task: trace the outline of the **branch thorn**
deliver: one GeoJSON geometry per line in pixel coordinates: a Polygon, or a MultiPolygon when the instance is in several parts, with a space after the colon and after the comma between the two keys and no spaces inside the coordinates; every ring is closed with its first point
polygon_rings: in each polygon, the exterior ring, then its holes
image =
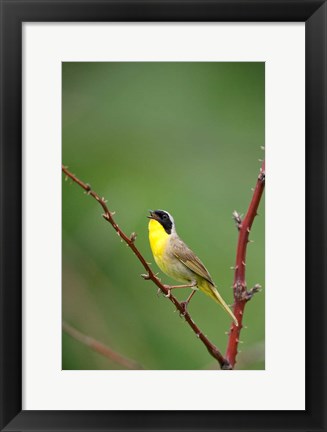
{"type": "Polygon", "coordinates": [[[255,284],[254,287],[249,290],[246,294],[246,300],[249,301],[253,296],[255,294],[261,291],[262,288],[260,284],[255,284]]]}
{"type": "Polygon", "coordinates": [[[258,177],[259,181],[264,182],[265,180],[265,171],[261,171],[258,177]]]}
{"type": "Polygon", "coordinates": [[[91,185],[87,183],[85,184],[86,188],[85,193],[88,195],[90,195],[92,191],[91,186],[91,185]]]}
{"type": "Polygon", "coordinates": [[[232,214],[232,216],[236,224],[238,230],[240,230],[242,226],[242,217],[235,209],[232,214]]]}
{"type": "Polygon", "coordinates": [[[130,237],[130,241],[133,243],[134,243],[137,237],[137,234],[134,232],[133,231],[130,237]]]}

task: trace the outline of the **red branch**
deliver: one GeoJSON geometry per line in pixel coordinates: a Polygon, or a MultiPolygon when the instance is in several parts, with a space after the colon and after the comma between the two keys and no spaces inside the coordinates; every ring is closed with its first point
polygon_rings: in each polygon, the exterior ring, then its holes
{"type": "Polygon", "coordinates": [[[110,360],[128,369],[139,370],[144,369],[141,365],[134,360],[128,358],[113,350],[106,345],[93,338],[82,333],[76,329],[65,322],[63,322],[62,325],[63,330],[73,338],[78,341],[110,360]]]}
{"type": "Polygon", "coordinates": [[[110,223],[117,233],[120,238],[129,246],[143,266],[147,273],[146,275],[142,275],[143,278],[147,280],[152,280],[166,297],[172,302],[196,335],[206,347],[208,351],[219,363],[222,369],[231,369],[232,367],[216,346],[206,337],[195,323],[189,313],[185,309],[184,305],[181,303],[172,295],[168,285],[162,284],[159,278],[154,273],[134,243],[137,235],[133,232],[129,238],[119,227],[113,218],[114,213],[109,211],[104,198],[100,198],[98,194],[91,189],[90,185],[86,184],[80,180],[64,166],[61,167],[64,174],[65,174],[82,188],[99,203],[104,211],[103,217],[110,223]]]}
{"type": "Polygon", "coordinates": [[[265,162],[263,162],[260,171],[250,204],[247,212],[242,222],[237,212],[234,212],[234,218],[237,224],[239,231],[234,278],[233,291],[234,289],[234,304],[233,311],[238,321],[239,326],[237,328],[233,322],[230,331],[226,354],[226,358],[229,364],[234,368],[236,361],[237,352],[240,334],[242,327],[242,322],[245,305],[259,289],[261,285],[256,285],[248,292],[245,278],[246,264],[246,257],[247,245],[249,241],[249,235],[254,219],[257,214],[257,210],[264,190],[265,182],[265,162]]]}

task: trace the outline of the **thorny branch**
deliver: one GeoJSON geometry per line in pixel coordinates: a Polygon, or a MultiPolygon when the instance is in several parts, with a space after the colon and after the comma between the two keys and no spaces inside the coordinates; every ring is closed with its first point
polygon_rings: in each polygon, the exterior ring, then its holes
{"type": "Polygon", "coordinates": [[[91,189],[91,186],[81,181],[64,166],[61,167],[64,174],[76,183],[82,188],[100,204],[104,212],[103,216],[113,227],[121,239],[129,246],[143,266],[147,273],[141,276],[147,280],[152,280],[166,297],[171,301],[179,312],[180,313],[196,335],[206,347],[208,351],[218,362],[222,369],[232,369],[230,364],[215,345],[205,336],[193,320],[189,313],[185,308],[183,304],[178,301],[171,293],[169,286],[162,284],[159,278],[154,273],[137,247],[135,246],[136,234],[132,232],[131,236],[126,235],[119,227],[113,218],[114,213],[109,210],[106,204],[106,200],[91,189]]]}
{"type": "Polygon", "coordinates": [[[63,330],[69,335],[76,340],[87,346],[96,352],[100,354],[110,360],[128,369],[139,370],[144,369],[140,364],[133,360],[128,358],[113,350],[99,341],[84,334],[79,331],[67,323],[63,321],[62,326],[63,330]]]}
{"type": "Polygon", "coordinates": [[[234,303],[233,312],[238,321],[238,326],[237,328],[233,322],[230,329],[226,356],[227,362],[233,369],[235,365],[238,347],[240,334],[242,327],[243,314],[246,303],[250,300],[255,293],[259,291],[261,287],[257,283],[252,289],[247,290],[245,275],[246,269],[246,257],[247,245],[249,242],[249,236],[254,219],[257,214],[258,207],[264,190],[265,182],[265,162],[263,161],[250,204],[247,212],[243,220],[239,214],[235,211],[233,214],[239,233],[237,249],[233,288],[234,294],[234,303]]]}
{"type": "Polygon", "coordinates": [[[184,305],[177,300],[172,294],[169,286],[161,283],[160,279],[155,275],[143,256],[134,243],[136,239],[136,234],[132,232],[131,236],[127,236],[119,227],[113,217],[115,212],[110,212],[106,204],[106,200],[93,191],[89,185],[81,181],[64,166],[62,166],[62,170],[65,174],[82,188],[99,203],[104,211],[103,217],[110,223],[121,238],[132,250],[139,260],[145,269],[147,273],[141,276],[146,280],[152,280],[158,287],[163,294],[173,303],[176,308],[185,319],[196,335],[203,343],[206,347],[208,351],[219,363],[222,369],[233,369],[235,365],[240,334],[242,327],[244,309],[246,304],[261,287],[257,283],[252,289],[247,290],[245,277],[246,257],[247,244],[249,243],[249,235],[264,190],[265,182],[265,162],[263,162],[248,210],[243,220],[237,212],[232,213],[239,231],[233,289],[234,291],[234,305],[233,310],[238,322],[238,328],[233,322],[230,329],[226,357],[224,357],[218,348],[206,337],[195,323],[190,315],[185,309],[184,305]]]}

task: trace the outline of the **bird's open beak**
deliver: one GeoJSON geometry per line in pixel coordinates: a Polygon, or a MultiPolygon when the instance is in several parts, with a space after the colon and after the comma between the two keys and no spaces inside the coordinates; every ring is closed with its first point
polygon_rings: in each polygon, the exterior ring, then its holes
{"type": "Polygon", "coordinates": [[[150,216],[147,216],[147,218],[156,220],[157,218],[155,214],[152,210],[149,210],[150,214],[150,216]]]}

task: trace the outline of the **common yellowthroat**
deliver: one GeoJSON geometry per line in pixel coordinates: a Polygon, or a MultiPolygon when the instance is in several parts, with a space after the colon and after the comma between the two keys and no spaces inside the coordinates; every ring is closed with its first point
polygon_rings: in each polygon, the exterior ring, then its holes
{"type": "Polygon", "coordinates": [[[166,274],[172,278],[180,282],[184,282],[184,285],[170,286],[171,289],[191,287],[193,291],[184,303],[186,308],[188,303],[198,288],[218,303],[231,317],[238,327],[238,321],[219,293],[209,273],[201,261],[194,253],[180,238],[177,234],[173,217],[167,211],[161,210],[150,211],[149,222],[149,239],[152,252],[155,260],[160,269],[166,274]]]}

